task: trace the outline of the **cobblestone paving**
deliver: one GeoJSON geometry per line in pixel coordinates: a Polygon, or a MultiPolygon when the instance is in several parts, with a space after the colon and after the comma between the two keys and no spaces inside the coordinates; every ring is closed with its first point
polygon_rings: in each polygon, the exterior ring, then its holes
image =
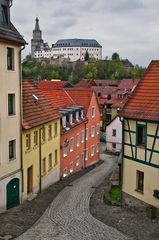
{"type": "Polygon", "coordinates": [[[59,193],[59,194],[45,212],[39,220],[27,231],[24,234],[17,238],[17,240],[57,240],[124,240],[128,239],[127,237],[115,229],[107,226],[98,220],[92,217],[89,211],[89,205],[90,197],[94,191],[95,187],[99,185],[111,171],[114,165],[114,161],[112,156],[101,154],[101,158],[105,159],[104,163],[95,169],[94,169],[79,179],[73,182],[59,193]]]}

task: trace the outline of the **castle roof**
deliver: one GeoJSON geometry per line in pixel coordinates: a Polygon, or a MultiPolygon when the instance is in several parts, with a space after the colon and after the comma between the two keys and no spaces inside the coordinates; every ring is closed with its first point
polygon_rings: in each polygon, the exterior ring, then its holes
{"type": "Polygon", "coordinates": [[[53,48],[60,47],[95,47],[102,48],[102,46],[94,39],[78,39],[74,38],[76,39],[61,39],[56,42],[53,46],[53,48]]]}

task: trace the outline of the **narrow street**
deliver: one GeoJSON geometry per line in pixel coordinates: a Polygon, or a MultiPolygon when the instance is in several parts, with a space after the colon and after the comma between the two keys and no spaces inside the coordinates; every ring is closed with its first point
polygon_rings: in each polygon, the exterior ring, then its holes
{"type": "Polygon", "coordinates": [[[123,240],[128,238],[113,228],[109,227],[91,216],[89,209],[89,205],[90,197],[94,190],[96,186],[98,186],[111,171],[115,162],[115,158],[116,157],[104,154],[101,154],[101,159],[103,159],[104,163],[91,171],[77,180],[73,182],[60,192],[60,193],[55,199],[42,216],[33,226],[22,235],[16,239],[21,240],[52,240],[50,239],[57,240],[99,240],[123,240]]]}

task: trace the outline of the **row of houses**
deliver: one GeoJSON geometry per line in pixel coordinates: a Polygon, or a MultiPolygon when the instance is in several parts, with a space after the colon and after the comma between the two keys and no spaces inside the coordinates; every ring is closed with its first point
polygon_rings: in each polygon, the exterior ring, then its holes
{"type": "Polygon", "coordinates": [[[21,79],[21,51],[25,48],[26,42],[13,25],[10,20],[10,1],[0,0],[1,5],[0,24],[0,51],[1,55],[0,72],[0,174],[0,191],[1,195],[0,202],[0,212],[18,205],[27,198],[32,198],[35,194],[51,184],[70,174],[96,162],[99,158],[99,144],[100,114],[95,93],[92,89],[80,89],[64,88],[52,86],[52,82],[43,81],[39,83],[36,81],[21,79]]]}

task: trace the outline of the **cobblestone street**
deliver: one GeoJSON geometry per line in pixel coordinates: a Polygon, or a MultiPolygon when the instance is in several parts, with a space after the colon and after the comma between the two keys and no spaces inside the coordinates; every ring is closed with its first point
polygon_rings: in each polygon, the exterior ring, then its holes
{"type": "Polygon", "coordinates": [[[105,178],[109,174],[112,169],[115,162],[112,156],[101,154],[101,159],[103,159],[104,163],[95,169],[73,182],[64,189],[60,193],[55,199],[39,220],[27,231],[24,234],[17,238],[19,240],[30,240],[34,239],[39,240],[47,240],[51,239],[58,240],[99,240],[123,240],[128,238],[113,228],[109,227],[96,219],[92,217],[89,211],[89,205],[90,197],[94,190],[105,178]]]}

